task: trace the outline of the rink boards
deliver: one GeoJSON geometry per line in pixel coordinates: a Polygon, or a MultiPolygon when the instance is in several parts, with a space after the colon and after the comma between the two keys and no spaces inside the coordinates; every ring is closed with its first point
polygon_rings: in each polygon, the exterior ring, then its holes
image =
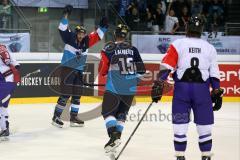
{"type": "MultiPolygon", "coordinates": [[[[13,96],[12,103],[55,103],[59,94],[52,89],[52,86],[59,85],[59,77],[51,77],[51,72],[59,66],[59,61],[61,57],[61,54],[51,53],[53,54],[45,53],[21,53],[14,56],[20,61],[21,65],[21,73],[23,77],[20,84],[17,89],[13,96]]],[[[240,64],[238,55],[231,56],[222,55],[218,57],[220,71],[220,75],[221,85],[225,90],[224,99],[225,102],[240,102],[240,64]]],[[[143,86],[138,87],[138,91],[136,99],[137,102],[147,102],[151,100],[149,94],[151,89],[151,85],[153,81],[156,77],[159,70],[160,65],[159,64],[162,58],[162,55],[156,55],[142,54],[143,59],[146,65],[148,71],[148,75],[143,78],[140,84],[143,86]]],[[[105,84],[105,78],[98,75],[99,61],[99,54],[88,54],[91,55],[88,59],[85,74],[85,80],[90,83],[94,82],[96,84],[105,84]]],[[[101,96],[104,91],[104,87],[96,86],[88,90],[86,96],[83,97],[81,101],[84,103],[92,103],[101,102],[101,96]]],[[[171,101],[172,97],[172,91],[163,97],[162,101],[171,101]]],[[[171,77],[169,77],[169,82],[172,83],[171,77]]]]}

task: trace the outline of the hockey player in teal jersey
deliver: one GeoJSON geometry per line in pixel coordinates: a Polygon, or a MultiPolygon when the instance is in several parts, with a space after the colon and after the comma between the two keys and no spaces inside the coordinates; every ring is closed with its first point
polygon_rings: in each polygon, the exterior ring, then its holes
{"type": "Polygon", "coordinates": [[[126,118],[127,115],[133,100],[133,98],[136,93],[137,84],[139,83],[139,74],[145,74],[145,67],[142,60],[140,55],[137,49],[128,42],[126,40],[129,30],[127,26],[121,24],[117,26],[117,27],[114,33],[115,35],[116,41],[107,43],[101,53],[100,74],[107,77],[106,90],[104,94],[102,106],[102,115],[105,121],[106,126],[109,138],[110,138],[104,148],[106,153],[110,153],[116,149],[120,144],[120,140],[126,118]]]}
{"type": "Polygon", "coordinates": [[[84,122],[77,117],[79,109],[81,94],[76,90],[76,86],[83,86],[83,73],[87,57],[88,49],[93,46],[99,41],[103,38],[104,34],[107,30],[108,26],[106,18],[104,16],[101,20],[98,29],[94,31],[87,35],[86,30],[83,26],[78,26],[75,28],[75,32],[72,32],[69,27],[69,23],[68,18],[72,11],[73,7],[68,5],[64,8],[63,17],[60,23],[58,28],[62,39],[65,44],[63,55],[61,62],[61,71],[60,75],[61,79],[61,94],[58,100],[54,111],[54,115],[52,119],[52,124],[56,126],[61,128],[64,124],[60,118],[61,115],[66,105],[69,98],[71,97],[70,125],[74,127],[75,126],[83,126],[84,122]],[[68,86],[68,92],[66,90],[66,86],[68,86]]]}

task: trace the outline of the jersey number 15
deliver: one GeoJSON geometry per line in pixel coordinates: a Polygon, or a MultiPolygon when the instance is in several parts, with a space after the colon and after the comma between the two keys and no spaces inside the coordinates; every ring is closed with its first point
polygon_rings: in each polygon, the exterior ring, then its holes
{"type": "Polygon", "coordinates": [[[135,69],[136,71],[135,67],[136,69],[134,62],[133,63],[133,58],[131,57],[127,57],[129,58],[119,58],[119,62],[118,64],[120,69],[120,73],[124,75],[135,74],[135,69]]]}

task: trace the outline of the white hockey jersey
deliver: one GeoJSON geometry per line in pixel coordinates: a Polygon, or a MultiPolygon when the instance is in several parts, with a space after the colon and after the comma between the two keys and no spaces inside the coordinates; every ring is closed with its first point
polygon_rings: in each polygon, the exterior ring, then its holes
{"type": "Polygon", "coordinates": [[[177,78],[180,79],[182,78],[186,70],[192,66],[197,65],[202,75],[202,78],[205,82],[208,78],[213,77],[219,79],[219,68],[217,62],[217,53],[215,48],[210,44],[206,41],[199,38],[190,38],[186,37],[186,38],[175,40],[170,46],[167,52],[162,61],[162,65],[169,69],[174,70],[175,70],[177,74],[177,78]]]}
{"type": "Polygon", "coordinates": [[[5,45],[0,45],[0,70],[1,74],[5,75],[5,81],[8,82],[16,82],[16,78],[19,79],[18,77],[20,77],[19,72],[18,74],[15,68],[16,65],[20,65],[19,64],[12,56],[7,50],[7,49],[5,45]]]}

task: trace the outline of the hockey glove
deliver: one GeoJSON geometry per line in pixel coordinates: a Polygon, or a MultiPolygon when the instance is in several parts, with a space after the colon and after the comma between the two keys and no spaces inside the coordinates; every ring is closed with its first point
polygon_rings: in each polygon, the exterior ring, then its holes
{"type": "Polygon", "coordinates": [[[108,29],[108,25],[109,27],[108,22],[108,21],[107,17],[103,16],[100,21],[99,26],[100,27],[106,29],[104,30],[108,29]]]}
{"type": "Polygon", "coordinates": [[[77,51],[76,54],[77,60],[80,60],[81,58],[81,54],[82,56],[81,52],[77,51]]]}
{"type": "Polygon", "coordinates": [[[19,83],[21,79],[21,76],[19,71],[16,67],[15,69],[15,66],[11,65],[10,67],[14,76],[14,81],[15,83],[19,83]]]}
{"type": "Polygon", "coordinates": [[[216,89],[211,92],[211,96],[212,102],[213,104],[214,102],[213,111],[217,111],[221,109],[222,105],[222,103],[223,89],[221,88],[217,89],[216,89]]]}
{"type": "Polygon", "coordinates": [[[71,15],[72,9],[73,11],[73,6],[71,5],[66,5],[64,8],[63,13],[64,15],[68,14],[66,15],[71,15]]]}
{"type": "Polygon", "coordinates": [[[152,89],[151,93],[152,101],[156,103],[158,103],[159,100],[161,100],[163,92],[164,85],[164,81],[155,81],[153,86],[152,89]]]}
{"type": "Polygon", "coordinates": [[[0,51],[0,57],[5,65],[9,66],[11,63],[11,61],[10,56],[5,47],[0,51]]]}
{"type": "Polygon", "coordinates": [[[16,65],[15,67],[20,73],[20,65],[16,65]]]}
{"type": "Polygon", "coordinates": [[[0,73],[0,82],[5,82],[5,78],[1,72],[0,73]]]}

